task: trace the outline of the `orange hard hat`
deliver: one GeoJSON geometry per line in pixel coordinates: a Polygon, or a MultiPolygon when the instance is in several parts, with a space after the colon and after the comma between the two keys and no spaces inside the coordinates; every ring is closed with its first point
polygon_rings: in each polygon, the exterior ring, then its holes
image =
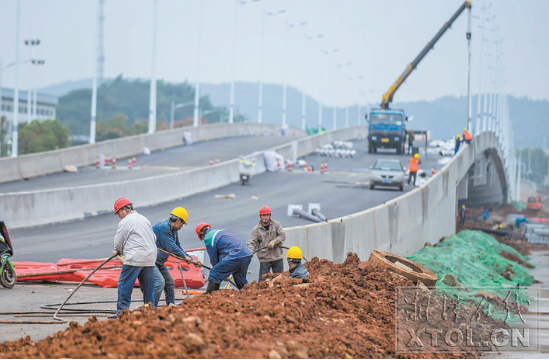
{"type": "Polygon", "coordinates": [[[114,204],[114,215],[116,215],[119,210],[124,207],[128,205],[132,205],[132,204],[128,199],[124,198],[120,198],[116,200],[114,204]]]}
{"type": "Polygon", "coordinates": [[[265,205],[260,208],[259,213],[261,215],[271,214],[271,208],[265,205]]]}
{"type": "Polygon", "coordinates": [[[196,227],[196,233],[200,240],[203,240],[200,237],[200,233],[203,228],[205,227],[209,227],[211,230],[211,225],[204,222],[200,222],[196,227]]]}

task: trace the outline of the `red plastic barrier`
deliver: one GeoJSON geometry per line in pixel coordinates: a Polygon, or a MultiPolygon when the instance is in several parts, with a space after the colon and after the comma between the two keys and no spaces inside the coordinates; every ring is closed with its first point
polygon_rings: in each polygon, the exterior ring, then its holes
{"type": "Polygon", "coordinates": [[[59,271],[56,263],[46,263],[34,262],[22,261],[20,262],[13,262],[15,269],[16,274],[19,282],[46,281],[58,281],[59,277],[59,274],[47,275],[28,277],[20,277],[23,275],[53,272],[59,271]]]}
{"type": "Polygon", "coordinates": [[[534,222],[549,222],[549,218],[531,218],[530,220],[534,222]]]}
{"type": "MultiPolygon", "coordinates": [[[[23,262],[14,262],[16,273],[18,277],[18,281],[47,281],[51,282],[62,281],[67,281],[80,282],[85,278],[97,267],[105,260],[98,259],[94,260],[84,259],[73,259],[63,258],[57,263],[23,262]],[[37,276],[19,278],[21,275],[34,274],[40,273],[54,273],[37,276]]],[[[87,281],[87,283],[93,283],[106,288],[117,287],[121,269],[106,269],[102,268],[95,272],[87,281]]],[[[205,285],[205,281],[201,269],[191,264],[181,262],[182,271],[188,288],[195,289],[201,288],[205,285]]],[[[184,287],[184,285],[179,268],[178,260],[170,256],[165,263],[174,279],[176,287],[184,287]]],[[[103,265],[104,267],[121,266],[120,260],[112,260],[103,265]]],[[[138,280],[134,286],[139,286],[138,280]]]]}

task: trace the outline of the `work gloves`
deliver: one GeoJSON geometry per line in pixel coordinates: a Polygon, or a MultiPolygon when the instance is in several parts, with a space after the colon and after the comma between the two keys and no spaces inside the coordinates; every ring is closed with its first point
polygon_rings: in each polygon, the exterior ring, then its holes
{"type": "Polygon", "coordinates": [[[268,245],[266,246],[270,249],[272,249],[276,246],[276,242],[274,241],[270,241],[268,245]]]}

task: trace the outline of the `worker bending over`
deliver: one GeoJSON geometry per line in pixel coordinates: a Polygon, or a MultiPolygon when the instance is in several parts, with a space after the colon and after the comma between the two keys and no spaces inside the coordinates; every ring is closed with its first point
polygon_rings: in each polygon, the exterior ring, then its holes
{"type": "Polygon", "coordinates": [[[290,274],[290,278],[294,278],[301,279],[305,278],[309,276],[309,272],[300,261],[304,258],[302,252],[300,248],[296,246],[292,246],[287,252],[286,256],[287,258],[289,269],[290,274]]]}
{"type": "Polygon", "coordinates": [[[413,177],[413,186],[415,187],[417,175],[417,171],[419,170],[419,154],[417,153],[410,159],[409,166],[409,175],[407,183],[409,186],[411,182],[411,178],[413,177]]]}
{"type": "Polygon", "coordinates": [[[127,198],[119,198],[114,205],[114,214],[119,216],[120,220],[116,234],[114,238],[114,252],[122,254],[124,258],[123,266],[119,277],[118,284],[117,316],[124,309],[128,308],[131,302],[131,296],[135,283],[136,279],[139,279],[145,304],[150,303],[155,304],[154,297],[154,272],[157,250],[155,243],[156,239],[149,220],[145,217],[133,210],[133,205],[127,198]]]}
{"type": "Polygon", "coordinates": [[[282,273],[284,269],[283,259],[284,255],[281,246],[283,246],[286,238],[285,233],[281,225],[278,221],[271,219],[271,209],[265,205],[260,208],[259,213],[260,221],[252,230],[250,242],[249,246],[251,251],[256,253],[260,263],[259,277],[258,281],[261,282],[263,275],[267,274],[272,269],[272,273],[282,273]]]}
{"type": "MultiPolygon", "coordinates": [[[[192,263],[199,267],[202,265],[199,261],[194,261],[183,249],[179,241],[178,232],[187,223],[189,215],[187,210],[181,207],[176,207],[170,214],[169,218],[159,221],[154,225],[153,230],[156,236],[156,245],[159,250],[164,250],[181,258],[188,263],[192,263]]],[[[162,276],[160,281],[155,283],[155,304],[156,306],[164,289],[166,305],[174,304],[175,300],[175,282],[168,269],[165,265],[168,256],[166,253],[159,251],[156,260],[156,266],[162,276]]]]}
{"type": "Polygon", "coordinates": [[[199,239],[204,242],[212,265],[208,279],[208,286],[205,294],[209,294],[214,291],[219,290],[221,282],[232,274],[237,288],[240,289],[248,283],[246,277],[249,265],[251,261],[253,254],[244,240],[232,231],[220,229],[211,229],[211,225],[202,222],[197,225],[196,230],[199,239]]]}

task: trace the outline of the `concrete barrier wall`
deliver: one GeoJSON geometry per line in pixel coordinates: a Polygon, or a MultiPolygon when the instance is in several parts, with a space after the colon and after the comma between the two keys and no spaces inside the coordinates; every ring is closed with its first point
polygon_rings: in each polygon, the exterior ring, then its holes
{"type": "MultiPolygon", "coordinates": [[[[0,165],[0,183],[21,180],[54,173],[61,172],[66,165],[73,165],[79,167],[93,164],[100,153],[113,155],[119,158],[138,155],[143,153],[143,148],[147,147],[152,151],[183,145],[183,131],[191,132],[193,141],[204,141],[228,137],[273,134],[280,134],[280,126],[268,124],[236,123],[232,124],[224,123],[222,124],[209,124],[198,127],[187,127],[158,132],[154,134],[145,134],[106,141],[102,142],[35,154],[23,155],[16,158],[0,158],[0,165]]],[[[303,130],[292,128],[289,131],[298,136],[307,135],[303,130]]]]}
{"type": "Polygon", "coordinates": [[[485,132],[475,137],[473,144],[463,147],[457,155],[436,175],[416,189],[377,207],[326,222],[289,228],[285,229],[287,237],[286,246],[290,247],[295,245],[301,248],[308,259],[316,256],[337,262],[343,262],[348,252],[355,252],[363,260],[367,260],[372,250],[377,249],[391,252],[404,256],[410,255],[423,247],[426,242],[437,243],[441,238],[455,233],[456,227],[455,223],[457,208],[457,188],[460,181],[467,173],[477,157],[482,155],[485,150],[497,147],[497,140],[493,133],[485,132]]]}
{"type": "MultiPolygon", "coordinates": [[[[3,205],[3,218],[12,229],[29,225],[27,219],[32,218],[34,226],[69,220],[111,211],[114,200],[120,197],[128,197],[139,206],[153,205],[221,187],[239,181],[240,165],[239,160],[231,160],[217,165],[147,178],[113,183],[27,192],[0,194],[0,201],[3,205]],[[178,189],[180,190],[167,192],[163,189],[178,189]],[[185,182],[185,187],[178,186],[185,182]]],[[[293,140],[297,145],[297,157],[311,153],[317,147],[335,140],[346,140],[366,136],[366,129],[362,127],[353,127],[293,140]]],[[[197,128],[192,138],[197,141],[218,138],[230,135],[238,136],[260,134],[278,131],[276,126],[266,125],[264,126],[237,126],[233,132],[231,126],[214,126],[197,128]]],[[[144,146],[160,146],[164,144],[172,145],[180,140],[173,133],[165,132],[156,138],[144,137],[132,137],[121,143],[112,144],[110,149],[120,146],[121,151],[125,145],[134,149],[144,146]]],[[[249,155],[245,158],[256,161],[256,166],[252,168],[252,175],[266,171],[263,158],[263,151],[249,155]]],[[[273,148],[286,157],[291,157],[292,145],[290,143],[273,148]]],[[[50,154],[44,154],[42,159],[54,159],[50,154]]],[[[80,150],[82,155],[85,156],[85,150],[80,150]]]]}

